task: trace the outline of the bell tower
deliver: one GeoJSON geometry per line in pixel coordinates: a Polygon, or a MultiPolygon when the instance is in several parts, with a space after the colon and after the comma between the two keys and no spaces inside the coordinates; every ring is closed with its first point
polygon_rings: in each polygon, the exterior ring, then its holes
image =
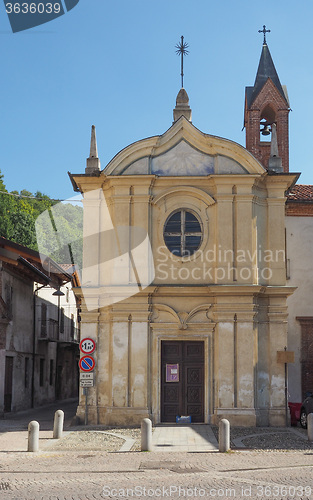
{"type": "Polygon", "coordinates": [[[245,96],[244,126],[246,129],[246,147],[262,164],[266,169],[270,169],[273,164],[282,166],[272,169],[276,171],[280,170],[285,172],[289,172],[289,114],[290,108],[288,95],[286,86],[281,85],[279,78],[266,41],[266,33],[269,32],[264,25],[263,30],[259,30],[264,36],[262,51],[256,77],[255,82],[253,87],[246,87],[245,96]],[[275,163],[271,160],[273,156],[273,149],[276,151],[278,146],[278,157],[274,155],[275,163]],[[277,147],[271,148],[271,142],[276,141],[277,147]]]}

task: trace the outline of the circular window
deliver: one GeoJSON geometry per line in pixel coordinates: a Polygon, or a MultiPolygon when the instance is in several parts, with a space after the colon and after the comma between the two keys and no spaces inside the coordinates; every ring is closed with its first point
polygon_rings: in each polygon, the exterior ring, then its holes
{"type": "Polygon", "coordinates": [[[197,217],[191,212],[182,208],[181,210],[177,211],[170,215],[165,224],[164,229],[164,240],[167,247],[175,256],[186,257],[192,255],[200,247],[202,239],[202,231],[201,224],[197,217]]]}

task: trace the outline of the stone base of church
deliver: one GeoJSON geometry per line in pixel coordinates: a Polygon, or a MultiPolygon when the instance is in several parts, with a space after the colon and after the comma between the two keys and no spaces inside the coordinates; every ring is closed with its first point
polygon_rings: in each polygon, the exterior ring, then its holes
{"type": "MultiPolygon", "coordinates": [[[[85,405],[79,405],[77,408],[75,419],[75,425],[81,424],[79,425],[81,425],[85,423],[85,405]]],[[[88,406],[88,410],[87,421],[88,425],[93,424],[93,425],[97,425],[97,409],[93,406],[88,406]]]]}
{"type": "Polygon", "coordinates": [[[255,409],[253,408],[236,409],[232,408],[217,408],[214,415],[212,415],[211,424],[217,425],[221,419],[227,419],[230,423],[231,426],[252,426],[252,427],[257,425],[257,418],[255,409]]]}
{"type": "MultiPolygon", "coordinates": [[[[285,417],[285,408],[265,409],[236,409],[232,408],[228,409],[222,408],[215,409],[215,414],[211,418],[211,424],[218,425],[219,421],[224,418],[229,420],[231,426],[247,426],[256,427],[254,426],[263,427],[284,427],[286,422],[285,417]]],[[[289,414],[288,416],[288,423],[289,421],[289,414]]]]}
{"type": "MultiPolygon", "coordinates": [[[[268,426],[273,427],[283,427],[286,425],[285,408],[274,408],[270,409],[256,409],[257,419],[257,426],[264,427],[268,426]]],[[[290,415],[288,411],[288,425],[290,425],[290,415]]]]}
{"type": "MultiPolygon", "coordinates": [[[[140,426],[142,419],[149,418],[148,408],[139,408],[117,407],[100,407],[90,406],[88,409],[88,424],[115,426],[140,426]]],[[[85,418],[85,406],[78,406],[76,416],[83,425],[85,418]]]]}
{"type": "Polygon", "coordinates": [[[149,418],[148,408],[140,408],[118,407],[99,407],[98,410],[99,420],[99,424],[105,425],[128,426],[140,426],[143,418],[149,418]]]}
{"type": "MultiPolygon", "coordinates": [[[[286,424],[285,408],[272,408],[272,409],[264,410],[259,410],[260,415],[259,422],[260,420],[259,426],[263,426],[284,427],[286,424]]],[[[290,419],[289,411],[288,414],[288,424],[290,419]]]]}
{"type": "MultiPolygon", "coordinates": [[[[283,408],[267,409],[261,409],[247,408],[243,409],[225,408],[217,408],[210,419],[210,424],[214,425],[218,425],[220,420],[224,418],[228,420],[231,426],[264,427],[285,427],[285,411],[283,408]]],[[[109,407],[102,407],[88,406],[88,424],[98,425],[119,426],[123,427],[128,426],[139,427],[143,418],[150,418],[154,421],[153,417],[149,415],[148,408],[109,407]]],[[[80,424],[83,424],[85,420],[85,405],[80,405],[77,409],[76,417],[80,424]]]]}
{"type": "MultiPolygon", "coordinates": [[[[217,425],[222,418],[228,419],[232,426],[249,426],[268,427],[266,426],[275,427],[284,427],[286,422],[285,417],[285,412],[284,408],[266,409],[227,409],[222,408],[216,409],[216,413],[211,418],[211,424],[217,425]]],[[[288,416],[288,423],[289,421],[289,414],[288,416]]]]}

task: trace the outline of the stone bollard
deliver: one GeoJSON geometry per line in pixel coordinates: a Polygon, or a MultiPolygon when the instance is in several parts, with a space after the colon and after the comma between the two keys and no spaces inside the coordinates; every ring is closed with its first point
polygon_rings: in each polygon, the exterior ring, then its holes
{"type": "Polygon", "coordinates": [[[219,423],[219,451],[222,452],[228,452],[230,449],[230,424],[228,420],[226,419],[221,419],[219,423]]]}
{"type": "Polygon", "coordinates": [[[307,416],[307,425],[308,439],[311,443],[313,440],[313,413],[309,413],[307,416]]]}
{"type": "Polygon", "coordinates": [[[57,410],[55,413],[54,419],[53,438],[54,439],[58,439],[62,438],[63,431],[64,417],[64,412],[61,410],[57,410]]]}
{"type": "Polygon", "coordinates": [[[28,426],[28,452],[38,452],[39,450],[39,423],[36,421],[31,421],[28,426]]]}
{"type": "Polygon", "coordinates": [[[141,425],[141,451],[152,451],[152,423],[150,419],[146,418],[142,420],[141,425]]]}

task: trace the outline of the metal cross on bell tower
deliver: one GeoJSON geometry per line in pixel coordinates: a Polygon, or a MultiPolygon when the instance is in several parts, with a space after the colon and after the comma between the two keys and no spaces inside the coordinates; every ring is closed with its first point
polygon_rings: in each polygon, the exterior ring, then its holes
{"type": "Polygon", "coordinates": [[[181,85],[183,89],[183,80],[184,76],[183,69],[183,58],[189,54],[189,51],[186,49],[189,47],[188,43],[184,42],[184,38],[185,37],[181,36],[181,41],[180,43],[175,45],[177,55],[181,55],[181,85]]]}
{"type": "Polygon", "coordinates": [[[263,25],[263,30],[258,30],[259,33],[263,33],[264,37],[263,45],[267,45],[266,38],[266,33],[268,33],[272,31],[270,30],[266,30],[266,25],[263,25]]]}

